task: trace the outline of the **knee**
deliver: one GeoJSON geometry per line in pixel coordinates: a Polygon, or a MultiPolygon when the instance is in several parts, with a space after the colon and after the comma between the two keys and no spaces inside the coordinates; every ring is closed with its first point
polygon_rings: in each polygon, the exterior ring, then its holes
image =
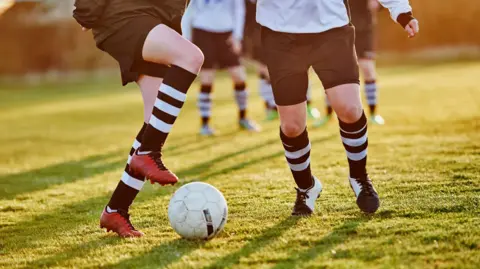
{"type": "Polygon", "coordinates": [[[340,120],[346,123],[353,123],[357,121],[361,116],[363,112],[363,109],[361,104],[344,104],[346,105],[340,107],[336,113],[340,120]]]}
{"type": "Polygon", "coordinates": [[[232,81],[233,79],[234,83],[241,83],[245,82],[246,78],[246,74],[245,70],[243,66],[232,67],[230,74],[231,72],[232,81]]]}
{"type": "Polygon", "coordinates": [[[190,49],[189,48],[189,53],[186,53],[183,58],[183,61],[191,68],[195,69],[200,70],[203,64],[204,60],[204,55],[200,49],[196,46],[193,43],[190,49]]]}
{"type": "Polygon", "coordinates": [[[285,122],[281,124],[281,129],[283,133],[284,134],[288,137],[292,137],[291,138],[299,136],[305,129],[306,128],[305,123],[303,123],[300,121],[291,121],[289,122],[285,122]]]}

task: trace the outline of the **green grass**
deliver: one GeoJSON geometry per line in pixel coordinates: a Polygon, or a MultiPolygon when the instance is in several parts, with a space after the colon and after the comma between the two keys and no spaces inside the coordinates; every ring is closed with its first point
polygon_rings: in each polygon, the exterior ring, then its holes
{"type": "MultiPolygon", "coordinates": [[[[214,185],[223,192],[229,204],[229,219],[224,232],[218,237],[205,243],[180,239],[169,226],[167,218],[168,200],[177,187],[146,186],[132,207],[133,223],[147,235],[140,239],[120,239],[99,229],[98,218],[120,176],[129,148],[142,121],[141,99],[137,89],[118,87],[118,79],[99,82],[29,87],[0,86],[0,268],[64,267],[91,268],[336,268],[478,268],[480,260],[480,114],[479,63],[450,63],[442,65],[380,68],[381,103],[380,110],[388,123],[384,127],[370,126],[369,170],[382,200],[381,209],[372,217],[359,213],[347,180],[346,158],[338,136],[338,128],[333,120],[325,129],[311,129],[313,171],[323,182],[325,187],[313,218],[298,219],[289,217],[295,195],[293,181],[285,163],[276,122],[263,123],[264,132],[255,135],[237,131],[235,106],[232,101],[231,81],[222,76],[215,86],[214,124],[220,135],[212,139],[197,137],[199,121],[195,105],[194,89],[165,147],[165,162],[185,182],[204,181],[214,185]]],[[[263,105],[258,97],[255,76],[250,76],[252,118],[263,119],[263,105]]],[[[314,94],[316,106],[323,104],[323,91],[317,89],[314,94]]]]}

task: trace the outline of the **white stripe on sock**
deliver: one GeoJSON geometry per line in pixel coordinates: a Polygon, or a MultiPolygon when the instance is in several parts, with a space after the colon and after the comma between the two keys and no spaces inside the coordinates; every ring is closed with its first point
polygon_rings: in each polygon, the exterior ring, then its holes
{"type": "Polygon", "coordinates": [[[131,162],[132,157],[133,156],[129,155],[127,160],[127,164],[130,164],[131,162]]]}
{"type": "Polygon", "coordinates": [[[358,161],[364,159],[367,155],[367,149],[364,150],[358,153],[353,153],[346,151],[346,152],[348,159],[355,161],[358,161]]]}
{"type": "Polygon", "coordinates": [[[164,133],[169,133],[173,125],[172,124],[168,124],[157,118],[152,114],[150,119],[149,124],[156,129],[164,133]]]}
{"type": "Polygon", "coordinates": [[[180,111],[180,109],[165,102],[157,98],[155,102],[155,107],[161,111],[173,116],[176,117],[179,115],[180,111]]]}
{"type": "Polygon", "coordinates": [[[357,147],[363,145],[367,140],[367,133],[369,132],[366,132],[362,137],[355,139],[353,139],[341,137],[343,143],[344,143],[349,146],[353,147],[357,147]]]}
{"type": "Polygon", "coordinates": [[[210,98],[210,94],[208,93],[207,93],[200,92],[198,96],[199,99],[202,100],[208,99],[210,98]]]}
{"type": "Polygon", "coordinates": [[[351,134],[355,134],[359,133],[364,130],[367,126],[367,124],[365,124],[360,130],[352,132],[348,132],[344,130],[340,127],[340,130],[344,132],[344,133],[351,134]]]}
{"type": "Polygon", "coordinates": [[[134,178],[130,176],[127,172],[124,171],[122,175],[122,176],[121,180],[128,186],[139,191],[142,189],[145,182],[134,178]]]}
{"type": "Polygon", "coordinates": [[[304,148],[294,152],[286,151],[285,149],[285,156],[290,159],[297,159],[303,156],[309,152],[310,152],[311,148],[311,145],[309,141],[309,144],[305,147],[304,148]]]}
{"type": "Polygon", "coordinates": [[[160,87],[159,91],[179,101],[184,102],[185,102],[186,98],[186,94],[179,91],[168,85],[164,84],[163,83],[160,87]]]}
{"type": "Polygon", "coordinates": [[[198,108],[203,109],[210,109],[211,107],[211,103],[209,102],[199,102],[198,104],[198,108]]]}
{"type": "Polygon", "coordinates": [[[296,171],[302,171],[306,169],[310,164],[310,156],[305,162],[298,164],[292,164],[287,162],[291,170],[296,171]]]}
{"type": "Polygon", "coordinates": [[[139,141],[135,139],[134,144],[133,142],[132,148],[134,148],[136,150],[140,147],[141,143],[139,141]]]}

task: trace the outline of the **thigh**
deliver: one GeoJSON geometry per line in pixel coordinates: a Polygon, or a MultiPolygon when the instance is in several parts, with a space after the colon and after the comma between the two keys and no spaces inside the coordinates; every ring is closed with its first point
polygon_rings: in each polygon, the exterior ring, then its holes
{"type": "Polygon", "coordinates": [[[236,54],[232,49],[230,44],[228,42],[229,37],[230,39],[231,33],[216,33],[215,36],[215,45],[218,63],[218,67],[223,69],[224,68],[230,68],[240,66],[240,55],[236,54]]]}
{"type": "Polygon", "coordinates": [[[350,25],[333,29],[323,33],[316,35],[313,45],[311,55],[313,69],[317,74],[323,85],[324,89],[329,89],[340,85],[354,83],[359,84],[359,72],[354,42],[355,40],[355,35],[354,28],[350,25]]]}
{"type": "Polygon", "coordinates": [[[262,30],[262,50],[265,56],[265,60],[268,70],[276,104],[280,106],[286,106],[298,104],[306,101],[306,94],[308,86],[308,69],[309,67],[307,58],[308,56],[307,46],[296,42],[297,35],[277,32],[275,32],[264,27],[262,30]]]}
{"type": "Polygon", "coordinates": [[[198,46],[203,53],[205,58],[203,65],[203,69],[211,69],[215,68],[218,60],[215,45],[214,34],[203,30],[197,29],[193,29],[192,38],[193,43],[198,46]]]}

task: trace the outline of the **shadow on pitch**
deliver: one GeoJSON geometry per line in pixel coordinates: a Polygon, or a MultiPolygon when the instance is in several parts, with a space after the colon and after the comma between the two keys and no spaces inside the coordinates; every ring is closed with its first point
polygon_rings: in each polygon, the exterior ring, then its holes
{"type": "Polygon", "coordinates": [[[312,245],[309,249],[301,251],[295,251],[293,248],[288,258],[284,260],[277,263],[273,268],[277,269],[282,268],[295,268],[300,267],[310,261],[315,260],[315,258],[325,253],[330,252],[337,246],[346,242],[351,238],[357,236],[357,229],[359,225],[369,220],[371,218],[367,216],[363,216],[357,218],[345,221],[343,224],[335,228],[332,232],[328,234],[316,241],[314,241],[312,245]]]}
{"type": "Polygon", "coordinates": [[[114,151],[105,154],[101,154],[90,156],[80,160],[69,161],[19,173],[13,174],[8,174],[0,175],[0,200],[5,199],[11,199],[19,195],[48,188],[50,186],[73,182],[87,178],[113,170],[118,169],[125,161],[123,157],[120,161],[115,157],[127,155],[122,151],[114,151]]]}
{"type": "Polygon", "coordinates": [[[272,227],[267,229],[262,233],[258,236],[251,240],[243,247],[239,250],[223,257],[212,264],[203,268],[208,269],[231,267],[233,265],[238,264],[241,258],[247,257],[254,253],[256,253],[276,239],[280,237],[289,229],[295,225],[301,219],[297,217],[288,217],[283,220],[272,227]]]}

